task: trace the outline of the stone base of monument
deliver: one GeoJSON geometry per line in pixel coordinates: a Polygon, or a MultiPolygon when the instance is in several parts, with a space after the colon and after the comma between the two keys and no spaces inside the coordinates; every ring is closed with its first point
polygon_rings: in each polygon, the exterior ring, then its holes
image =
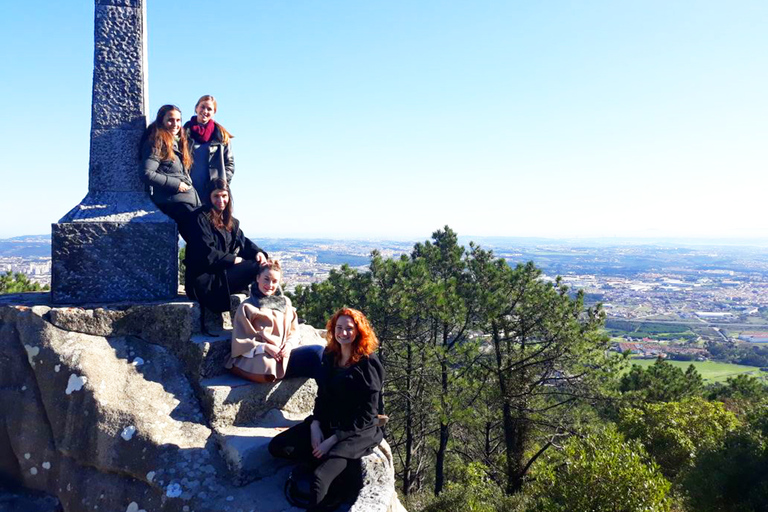
{"type": "Polygon", "coordinates": [[[130,300],[136,302],[174,299],[178,288],[178,236],[175,222],[160,212],[144,192],[101,192],[90,193],[58,222],[52,225],[52,301],[56,304],[112,303],[130,300]]]}
{"type": "MultiPolygon", "coordinates": [[[[269,457],[266,446],[273,435],[305,417],[311,409],[315,391],[314,382],[296,378],[268,386],[249,383],[224,373],[223,365],[229,354],[229,331],[207,336],[199,332],[200,313],[198,304],[182,300],[170,303],[83,308],[52,307],[45,293],[0,297],[0,409],[6,412],[0,420],[0,454],[8,455],[0,465],[0,476],[26,488],[56,496],[65,512],[101,510],[120,511],[227,511],[294,512],[282,494],[289,467],[269,457]]],[[[394,472],[388,446],[384,443],[362,462],[366,484],[355,502],[338,510],[387,512],[401,510],[394,488],[394,472]]],[[[304,342],[323,342],[312,327],[301,326],[304,342]]]]}

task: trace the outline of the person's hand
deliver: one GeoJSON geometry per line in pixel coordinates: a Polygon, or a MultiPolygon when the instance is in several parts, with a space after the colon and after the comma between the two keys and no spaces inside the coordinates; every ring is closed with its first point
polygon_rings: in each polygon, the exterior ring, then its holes
{"type": "Polygon", "coordinates": [[[321,442],[318,447],[313,449],[313,456],[319,459],[328,453],[330,449],[334,446],[335,442],[333,436],[321,442]]]}
{"type": "Polygon", "coordinates": [[[270,344],[266,344],[264,350],[265,353],[273,357],[279,361],[281,359],[280,354],[280,349],[270,344]]]}
{"type": "Polygon", "coordinates": [[[279,359],[282,360],[283,358],[287,358],[289,355],[290,351],[289,347],[285,344],[280,348],[279,353],[279,359]]]}
{"type": "Polygon", "coordinates": [[[235,264],[238,264],[242,262],[244,258],[237,256],[235,258],[235,264]]]}
{"type": "Polygon", "coordinates": [[[310,428],[311,434],[311,444],[313,451],[319,447],[324,440],[323,434],[318,421],[313,421],[310,428]]]}
{"type": "Polygon", "coordinates": [[[190,186],[183,182],[180,182],[178,189],[178,192],[185,192],[189,190],[190,188],[190,186]]]}
{"type": "Polygon", "coordinates": [[[256,261],[262,266],[266,264],[267,263],[267,259],[263,252],[259,252],[256,256],[256,261]]]}

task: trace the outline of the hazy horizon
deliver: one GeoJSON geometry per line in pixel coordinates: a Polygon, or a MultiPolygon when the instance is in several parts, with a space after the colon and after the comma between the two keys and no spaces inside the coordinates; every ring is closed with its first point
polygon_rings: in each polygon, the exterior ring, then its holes
{"type": "MultiPolygon", "coordinates": [[[[571,243],[575,242],[586,243],[591,242],[598,245],[606,245],[612,242],[621,245],[657,245],[710,246],[747,247],[768,247],[768,237],[740,238],[713,237],[709,238],[663,237],[649,238],[635,237],[530,237],[465,235],[457,232],[461,244],[467,245],[471,240],[486,244],[517,241],[548,243],[571,243]]],[[[419,242],[431,239],[431,232],[422,237],[340,237],[311,235],[313,236],[274,236],[262,234],[253,234],[246,231],[245,235],[256,240],[308,240],[363,242],[419,242]]],[[[0,239],[0,241],[29,238],[50,238],[50,233],[44,234],[37,234],[19,235],[0,239]]]]}
{"type": "MultiPolygon", "coordinates": [[[[743,0],[619,3],[607,0],[550,3],[434,0],[252,2],[233,0],[212,14],[209,2],[190,0],[180,10],[175,2],[147,2],[150,121],[161,104],[179,104],[186,122],[199,96],[212,93],[218,100],[216,119],[234,135],[235,175],[232,185],[238,219],[280,219],[245,224],[264,236],[422,239],[446,223],[461,235],[563,238],[768,238],[765,205],[768,127],[768,3],[743,0]],[[199,60],[187,41],[202,32],[215,42],[216,54],[199,60]]],[[[3,217],[0,237],[45,231],[81,200],[87,191],[93,55],[94,2],[41,1],[33,9],[20,1],[7,4],[6,40],[13,42],[0,48],[4,70],[0,93],[6,100],[0,136],[22,147],[6,153],[2,169],[8,191],[4,211],[24,213],[3,217]]]]}

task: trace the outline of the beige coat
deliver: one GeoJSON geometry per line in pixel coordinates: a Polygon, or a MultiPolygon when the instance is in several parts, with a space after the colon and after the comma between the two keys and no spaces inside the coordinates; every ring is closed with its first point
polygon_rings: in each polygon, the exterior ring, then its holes
{"type": "Polygon", "coordinates": [[[285,375],[289,357],[285,357],[280,362],[263,350],[267,343],[278,349],[286,345],[289,351],[295,349],[299,342],[298,317],[287,296],[258,297],[251,297],[239,305],[234,319],[231,346],[231,356],[226,365],[227,369],[233,366],[252,374],[270,376],[280,381],[285,375]]]}

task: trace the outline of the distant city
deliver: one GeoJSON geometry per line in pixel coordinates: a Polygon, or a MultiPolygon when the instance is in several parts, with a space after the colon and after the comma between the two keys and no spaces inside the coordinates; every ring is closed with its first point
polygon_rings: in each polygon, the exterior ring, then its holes
{"type": "MultiPolygon", "coordinates": [[[[636,344],[628,348],[643,353],[643,342],[697,340],[768,342],[768,249],[757,245],[676,245],[668,241],[653,242],[630,240],[620,242],[483,237],[461,237],[460,242],[468,246],[470,238],[512,265],[532,260],[543,271],[547,280],[560,276],[568,287],[584,290],[586,304],[602,303],[608,315],[607,328],[614,334],[636,344]],[[633,339],[631,332],[661,332],[636,327],[644,323],[650,326],[664,324],[666,333],[656,337],[641,335],[633,339]]],[[[283,264],[286,290],[291,291],[299,285],[308,286],[326,279],[331,270],[346,264],[359,269],[366,269],[372,251],[377,250],[385,257],[398,257],[411,251],[415,241],[255,238],[271,257],[280,259],[283,264]]],[[[0,271],[22,272],[40,284],[50,284],[50,236],[40,235],[0,240],[0,271]]]]}

